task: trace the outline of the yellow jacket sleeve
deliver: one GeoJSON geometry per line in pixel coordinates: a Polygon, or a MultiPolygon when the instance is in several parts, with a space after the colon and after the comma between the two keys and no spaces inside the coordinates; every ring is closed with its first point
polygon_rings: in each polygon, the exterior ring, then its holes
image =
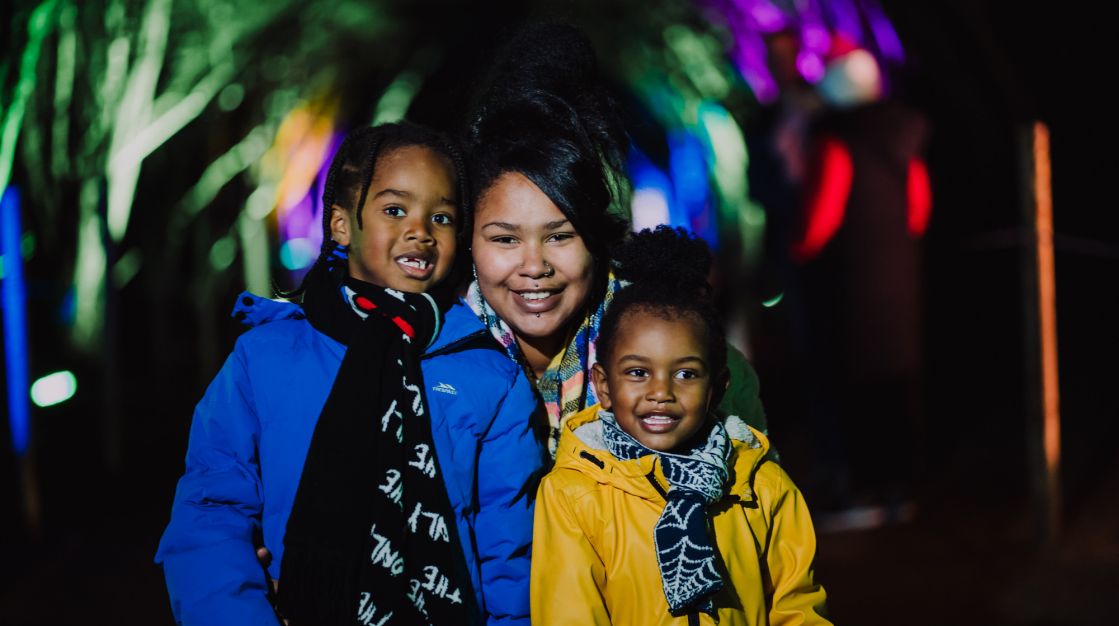
{"type": "Polygon", "coordinates": [[[539,489],[536,503],[531,571],[531,621],[534,626],[606,625],[611,622],[601,592],[605,581],[603,564],[584,529],[589,521],[579,508],[586,509],[593,497],[589,490],[581,489],[569,480],[579,481],[580,475],[560,469],[545,477],[539,489]]]}
{"type": "Polygon", "coordinates": [[[771,511],[771,531],[766,553],[766,560],[773,588],[769,617],[770,626],[799,626],[830,624],[826,616],[826,595],[823,587],[815,582],[813,573],[816,545],[814,530],[808,508],[799,490],[780,466],[768,462],[764,470],[775,473],[776,490],[771,511]]]}

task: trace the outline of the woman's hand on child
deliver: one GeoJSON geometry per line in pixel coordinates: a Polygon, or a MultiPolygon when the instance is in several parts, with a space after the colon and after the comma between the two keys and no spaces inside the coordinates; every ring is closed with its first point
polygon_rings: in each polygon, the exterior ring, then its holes
{"type": "MultiPolygon", "coordinates": [[[[265,546],[261,546],[256,549],[256,556],[263,568],[267,569],[270,565],[272,561],[272,553],[265,546]]],[[[278,593],[279,579],[269,579],[272,593],[274,598],[278,593]]],[[[289,621],[280,614],[278,608],[274,606],[278,617],[283,626],[289,626],[289,621]]]]}

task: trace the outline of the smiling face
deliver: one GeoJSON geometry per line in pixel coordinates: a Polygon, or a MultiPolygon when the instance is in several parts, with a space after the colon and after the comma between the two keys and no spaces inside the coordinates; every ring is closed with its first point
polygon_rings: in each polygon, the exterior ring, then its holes
{"type": "Polygon", "coordinates": [[[594,260],[582,238],[556,204],[523,174],[510,172],[501,175],[478,200],[474,222],[472,250],[479,286],[486,300],[522,342],[558,342],[564,339],[570,325],[578,319],[587,302],[593,281],[594,260]]]}
{"type": "Polygon", "coordinates": [[[594,365],[592,376],[602,407],[613,412],[619,426],[645,446],[655,451],[674,451],[685,445],[704,425],[718,395],[726,386],[726,379],[722,372],[711,372],[707,329],[696,315],[673,316],[669,318],[637,308],[626,312],[620,320],[608,354],[600,355],[604,360],[594,365]]]}
{"type": "Polygon", "coordinates": [[[350,246],[348,261],[350,275],[360,280],[400,291],[418,293],[426,291],[444,279],[452,268],[455,255],[458,212],[452,163],[448,159],[423,146],[404,146],[379,155],[362,213],[362,223],[359,228],[353,213],[337,206],[333,208],[330,226],[333,239],[340,244],[350,246]]]}

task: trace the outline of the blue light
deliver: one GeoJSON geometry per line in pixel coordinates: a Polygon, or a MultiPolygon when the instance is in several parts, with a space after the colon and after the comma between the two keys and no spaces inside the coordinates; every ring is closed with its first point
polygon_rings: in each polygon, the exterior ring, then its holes
{"type": "Polygon", "coordinates": [[[28,447],[30,406],[27,392],[29,383],[27,342],[26,333],[27,329],[25,305],[26,297],[21,248],[20,197],[16,187],[8,186],[0,199],[0,252],[5,258],[4,276],[0,284],[0,296],[3,306],[4,341],[8,399],[8,410],[13,447],[17,455],[22,456],[28,447]]]}
{"type": "Polygon", "coordinates": [[[673,210],[674,194],[672,182],[666,174],[661,170],[643,153],[634,146],[631,146],[626,164],[627,172],[634,190],[632,211],[632,222],[634,231],[670,223],[673,210]]]}
{"type": "Polygon", "coordinates": [[[705,240],[714,249],[717,244],[717,226],[712,209],[705,146],[693,133],[677,129],[669,134],[670,164],[670,172],[675,189],[674,211],[670,212],[672,225],[684,227],[705,240]]]}
{"type": "Polygon", "coordinates": [[[300,270],[309,267],[315,260],[317,256],[317,250],[309,238],[293,238],[285,242],[281,245],[279,253],[281,264],[287,269],[293,271],[300,270]]]}
{"type": "Polygon", "coordinates": [[[74,325],[76,318],[76,302],[75,289],[72,287],[65,292],[57,310],[59,320],[64,326],[71,327],[74,325]]]}

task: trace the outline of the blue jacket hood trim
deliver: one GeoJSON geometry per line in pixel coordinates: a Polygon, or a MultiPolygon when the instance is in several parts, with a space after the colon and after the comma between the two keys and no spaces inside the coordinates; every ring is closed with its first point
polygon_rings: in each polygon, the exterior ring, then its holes
{"type": "Polygon", "coordinates": [[[292,319],[305,319],[306,315],[300,306],[292,302],[273,300],[244,291],[237,297],[231,316],[249,328],[253,328],[274,321],[292,319]]]}

